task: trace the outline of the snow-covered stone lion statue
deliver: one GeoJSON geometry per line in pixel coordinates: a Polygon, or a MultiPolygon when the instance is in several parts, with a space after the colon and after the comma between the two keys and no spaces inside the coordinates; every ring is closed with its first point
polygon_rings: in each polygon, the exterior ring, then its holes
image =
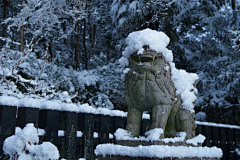
{"type": "Polygon", "coordinates": [[[197,74],[188,73],[184,70],[179,70],[175,68],[175,64],[173,62],[173,56],[171,51],[166,48],[169,43],[169,39],[163,32],[159,32],[148,29],[131,33],[126,40],[128,45],[123,52],[123,56],[120,60],[121,65],[127,67],[124,71],[125,75],[125,101],[128,108],[127,125],[127,129],[134,138],[139,136],[143,111],[149,111],[151,123],[150,129],[159,128],[163,129],[164,133],[160,138],[170,137],[174,137],[177,132],[186,132],[186,140],[195,137],[195,129],[196,127],[194,119],[195,114],[194,109],[194,103],[196,99],[197,90],[196,87],[196,81],[198,78],[197,74]]]}

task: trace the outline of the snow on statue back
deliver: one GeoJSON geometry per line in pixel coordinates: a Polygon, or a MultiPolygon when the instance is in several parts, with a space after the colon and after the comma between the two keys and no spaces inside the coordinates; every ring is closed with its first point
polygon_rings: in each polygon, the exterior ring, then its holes
{"type": "Polygon", "coordinates": [[[9,155],[11,160],[17,160],[15,159],[22,160],[49,160],[47,159],[56,160],[59,158],[59,153],[57,147],[52,144],[53,143],[47,142],[43,142],[42,144],[38,145],[39,139],[37,131],[37,130],[32,123],[26,125],[23,129],[18,128],[17,126],[16,133],[16,134],[10,137],[6,138],[4,142],[3,147],[4,154],[8,154],[9,155]]]}
{"type": "Polygon", "coordinates": [[[150,129],[161,128],[164,130],[164,137],[172,137],[178,132],[187,132],[186,140],[195,136],[195,123],[194,118],[195,114],[194,109],[194,103],[196,99],[197,90],[195,86],[198,78],[197,74],[190,74],[183,70],[179,70],[175,68],[175,64],[173,62],[173,56],[171,51],[166,48],[169,43],[169,39],[163,32],[159,32],[148,29],[145,30],[134,32],[129,35],[126,40],[128,46],[126,48],[123,52],[123,56],[120,60],[120,62],[123,67],[128,66],[125,70],[125,101],[128,107],[127,128],[132,134],[135,137],[139,136],[142,113],[144,111],[150,111],[151,123],[150,129]]]}

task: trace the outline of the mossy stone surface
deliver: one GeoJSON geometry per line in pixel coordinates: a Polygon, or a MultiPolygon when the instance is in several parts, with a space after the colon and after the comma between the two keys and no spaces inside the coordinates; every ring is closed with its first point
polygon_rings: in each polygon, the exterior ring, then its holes
{"type": "Polygon", "coordinates": [[[133,137],[139,137],[142,115],[143,111],[147,111],[150,113],[151,121],[150,129],[158,128],[162,128],[164,131],[164,136],[158,138],[172,137],[178,132],[187,132],[187,139],[194,137],[194,132],[195,126],[194,115],[187,110],[181,109],[180,110],[181,100],[180,96],[176,96],[176,89],[171,79],[171,69],[169,65],[162,54],[154,51],[145,49],[142,55],[132,54],[129,60],[129,66],[130,70],[125,76],[125,101],[128,108],[127,126],[127,130],[131,132],[133,137]]]}

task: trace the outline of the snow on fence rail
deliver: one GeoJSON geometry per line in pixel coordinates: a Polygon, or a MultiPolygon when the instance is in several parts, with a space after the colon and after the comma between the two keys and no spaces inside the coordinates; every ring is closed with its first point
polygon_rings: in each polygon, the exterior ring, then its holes
{"type": "MultiPolygon", "coordinates": [[[[98,144],[109,143],[116,143],[115,141],[114,132],[119,128],[126,128],[126,117],[88,113],[82,113],[66,111],[62,111],[25,107],[16,107],[12,106],[0,105],[0,142],[1,148],[5,138],[15,134],[15,127],[18,126],[22,128],[28,123],[33,123],[36,128],[45,129],[45,134],[39,138],[41,142],[45,141],[49,141],[58,147],[61,157],[70,160],[81,158],[85,158],[91,160],[95,159],[94,150],[98,144]]],[[[216,146],[221,148],[224,154],[222,160],[233,160],[238,158],[235,152],[230,152],[235,150],[235,148],[240,148],[240,127],[235,126],[231,128],[230,124],[226,126],[203,122],[197,122],[196,133],[206,135],[206,139],[203,145],[209,147],[216,146]]],[[[141,135],[148,130],[148,126],[150,123],[150,119],[143,119],[141,130],[141,135]]],[[[1,150],[1,155],[4,153],[1,150]]],[[[0,158],[3,159],[4,155],[0,158]]]]}

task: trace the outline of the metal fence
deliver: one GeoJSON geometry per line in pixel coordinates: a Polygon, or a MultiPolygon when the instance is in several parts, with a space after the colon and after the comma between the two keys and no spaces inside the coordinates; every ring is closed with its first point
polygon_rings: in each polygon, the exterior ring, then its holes
{"type": "MultiPolygon", "coordinates": [[[[94,152],[95,147],[99,144],[108,143],[115,143],[114,132],[119,128],[125,128],[127,121],[126,117],[121,117],[96,114],[80,113],[63,111],[49,110],[40,110],[37,108],[31,108],[8,106],[0,106],[0,146],[2,149],[3,142],[6,138],[14,134],[15,134],[15,127],[18,126],[22,128],[28,123],[33,123],[36,128],[40,128],[45,130],[45,135],[40,137],[40,143],[43,141],[49,141],[58,147],[61,158],[64,158],[68,160],[73,160],[81,158],[85,158],[88,160],[96,159],[94,152]],[[59,130],[64,131],[64,135],[59,136],[59,130]],[[82,136],[77,136],[78,131],[82,132],[82,136]],[[99,135],[94,137],[94,133],[99,135]]],[[[196,134],[202,134],[207,137],[203,145],[204,146],[215,146],[222,148],[224,155],[222,160],[235,160],[240,159],[233,151],[240,146],[240,129],[233,129],[225,127],[217,127],[201,125],[197,125],[196,134]]],[[[141,130],[141,135],[147,131],[150,121],[147,119],[143,119],[141,130]]],[[[2,150],[1,150],[1,159],[7,159],[2,150]]]]}

